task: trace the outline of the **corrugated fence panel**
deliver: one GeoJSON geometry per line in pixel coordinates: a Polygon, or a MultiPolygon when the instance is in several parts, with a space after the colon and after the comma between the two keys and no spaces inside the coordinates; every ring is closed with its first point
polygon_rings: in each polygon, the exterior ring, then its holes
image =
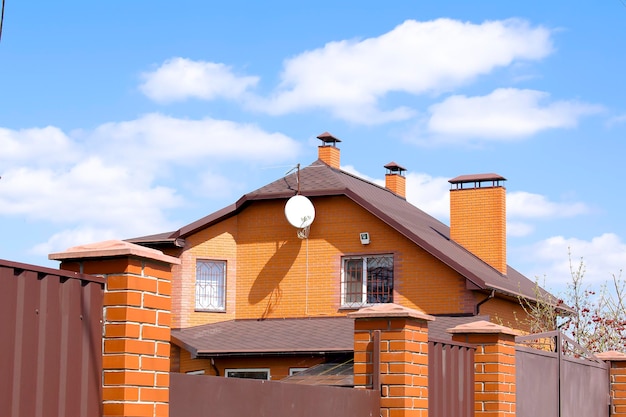
{"type": "Polygon", "coordinates": [[[461,343],[446,341],[431,341],[429,343],[429,369],[428,373],[429,385],[429,417],[474,417],[474,362],[475,346],[461,343]]]}
{"type": "Polygon", "coordinates": [[[3,319],[0,325],[0,368],[3,374],[0,380],[0,415],[13,417],[24,416],[44,417],[59,416],[101,416],[102,332],[102,304],[104,279],[86,275],[0,260],[0,314],[3,319]]]}
{"type": "Polygon", "coordinates": [[[170,373],[170,417],[230,417],[234,416],[259,417],[263,416],[282,417],[314,417],[331,416],[354,417],[375,417],[380,415],[380,391],[326,386],[316,386],[293,384],[276,381],[268,381],[170,373]]]}

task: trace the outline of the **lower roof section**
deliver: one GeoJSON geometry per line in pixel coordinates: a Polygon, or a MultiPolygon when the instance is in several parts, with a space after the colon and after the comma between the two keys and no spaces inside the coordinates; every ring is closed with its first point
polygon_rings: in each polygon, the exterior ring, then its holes
{"type": "Polygon", "coordinates": [[[354,320],[344,317],[321,317],[314,318],[271,319],[259,320],[234,320],[204,325],[183,329],[174,329],[171,333],[173,343],[191,352],[193,357],[304,354],[321,354],[335,352],[349,352],[353,351],[354,342],[353,338],[354,328],[354,320]]]}
{"type": "MultiPolygon", "coordinates": [[[[173,329],[171,333],[172,343],[190,352],[193,358],[227,356],[292,355],[307,354],[322,355],[331,353],[354,352],[354,319],[343,316],[331,317],[299,318],[252,320],[233,320],[203,325],[182,329],[173,329]]],[[[451,336],[446,330],[458,325],[481,320],[489,320],[488,315],[459,317],[439,316],[429,323],[429,339],[450,340],[451,336]]]]}

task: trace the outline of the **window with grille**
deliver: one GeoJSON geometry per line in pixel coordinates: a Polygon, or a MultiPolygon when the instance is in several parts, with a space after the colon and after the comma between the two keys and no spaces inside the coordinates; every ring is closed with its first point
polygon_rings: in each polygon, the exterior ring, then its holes
{"type": "Polygon", "coordinates": [[[226,272],[226,261],[197,260],[196,265],[196,280],[195,309],[205,311],[225,311],[225,294],[226,272]]]}
{"type": "Polygon", "coordinates": [[[348,257],[343,258],[342,267],[342,307],[358,307],[369,304],[384,303],[389,303],[393,302],[393,255],[378,255],[374,256],[348,257]]]}

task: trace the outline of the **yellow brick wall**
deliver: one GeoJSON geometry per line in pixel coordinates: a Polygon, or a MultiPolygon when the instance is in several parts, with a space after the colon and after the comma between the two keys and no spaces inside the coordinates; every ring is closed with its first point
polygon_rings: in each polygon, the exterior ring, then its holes
{"type": "Polygon", "coordinates": [[[502,273],[506,274],[506,191],[504,187],[487,187],[483,188],[457,189],[450,191],[450,221],[451,239],[457,242],[502,273]]]}
{"type": "Polygon", "coordinates": [[[318,149],[318,156],[320,160],[321,160],[330,166],[339,169],[340,167],[340,152],[339,148],[332,146],[319,146],[318,149]]]}
{"type": "Polygon", "coordinates": [[[298,239],[294,228],[284,218],[285,201],[255,201],[235,217],[226,220],[187,238],[187,247],[182,256],[183,264],[173,281],[183,287],[179,290],[181,301],[174,303],[176,322],[185,327],[237,318],[274,318],[343,315],[350,311],[340,307],[341,256],[369,254],[394,254],[394,302],[413,308],[421,309],[431,314],[456,314],[473,312],[475,301],[474,294],[466,289],[465,279],[346,197],[311,198],[316,208],[316,218],[311,227],[308,241],[298,239]],[[228,296],[225,313],[194,312],[195,261],[198,257],[226,260],[228,296]],[[370,245],[361,245],[359,238],[360,232],[370,232],[371,241],[370,245]]]}
{"type": "MultiPolygon", "coordinates": [[[[519,329],[523,331],[529,331],[529,326],[525,318],[526,314],[521,305],[513,301],[509,301],[504,299],[494,298],[481,305],[480,310],[480,315],[485,314],[489,315],[492,322],[515,329],[519,329]]],[[[482,294],[481,297],[485,297],[482,294]]]]}
{"type": "Polygon", "coordinates": [[[237,218],[233,217],[220,222],[209,228],[202,230],[186,239],[186,247],[181,256],[181,266],[173,271],[174,275],[173,284],[173,328],[183,328],[220,321],[231,320],[235,318],[235,289],[237,285],[237,218]],[[226,261],[227,295],[225,312],[211,313],[195,311],[195,279],[196,259],[222,260],[226,261]]]}
{"type": "Polygon", "coordinates": [[[385,187],[401,197],[406,197],[406,177],[396,174],[386,174],[385,179],[385,187]]]}

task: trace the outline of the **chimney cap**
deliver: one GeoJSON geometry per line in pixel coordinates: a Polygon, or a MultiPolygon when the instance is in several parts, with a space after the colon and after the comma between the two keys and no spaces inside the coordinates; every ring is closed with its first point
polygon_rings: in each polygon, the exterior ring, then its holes
{"type": "Polygon", "coordinates": [[[494,173],[485,173],[487,174],[482,174],[462,175],[449,180],[448,182],[452,184],[473,183],[477,183],[489,181],[499,182],[500,181],[506,181],[506,178],[494,173]]]}
{"type": "Polygon", "coordinates": [[[385,168],[392,173],[401,173],[407,169],[403,167],[395,162],[392,161],[384,166],[384,168],[385,168]]]}
{"type": "Polygon", "coordinates": [[[321,134],[316,137],[322,141],[325,144],[321,146],[330,146],[332,143],[332,146],[336,146],[336,143],[341,142],[341,140],[333,136],[329,133],[325,132],[321,134]]]}

